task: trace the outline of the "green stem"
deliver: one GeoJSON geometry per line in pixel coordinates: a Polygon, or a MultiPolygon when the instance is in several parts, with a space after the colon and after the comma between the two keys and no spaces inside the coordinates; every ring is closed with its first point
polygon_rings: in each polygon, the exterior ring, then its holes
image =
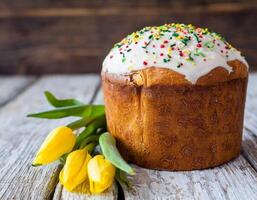
{"type": "Polygon", "coordinates": [[[88,117],[90,118],[83,118],[76,121],[72,122],[67,125],[67,127],[71,128],[73,130],[79,129],[79,128],[87,126],[96,118],[88,117]]]}
{"type": "Polygon", "coordinates": [[[99,138],[99,135],[92,135],[90,136],[86,138],[84,138],[86,139],[82,141],[80,145],[80,148],[83,148],[88,144],[92,142],[100,143],[98,142],[99,138]]]}
{"type": "Polygon", "coordinates": [[[105,115],[101,115],[103,116],[100,116],[96,118],[86,127],[84,131],[83,130],[77,138],[77,143],[76,141],[77,145],[75,146],[80,146],[80,145],[84,139],[93,134],[97,131],[97,129],[101,128],[106,127],[106,122],[105,115]]]}
{"type": "Polygon", "coordinates": [[[92,142],[90,143],[83,148],[88,151],[89,154],[91,154],[97,144],[96,142],[92,142]]]}

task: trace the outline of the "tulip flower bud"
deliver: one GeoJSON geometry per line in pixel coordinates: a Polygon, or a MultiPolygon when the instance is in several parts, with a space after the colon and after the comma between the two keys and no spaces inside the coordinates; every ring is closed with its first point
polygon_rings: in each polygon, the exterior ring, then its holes
{"type": "Polygon", "coordinates": [[[105,159],[103,155],[97,155],[91,159],[88,164],[88,174],[90,185],[90,192],[93,193],[100,193],[102,192],[111,186],[113,182],[115,174],[115,168],[109,161],[105,159]]]}
{"type": "Polygon", "coordinates": [[[71,191],[87,179],[87,165],[90,159],[92,158],[85,149],[81,149],[72,152],[68,155],[64,167],[60,173],[59,177],[60,181],[65,188],[69,191],[71,191]]]}
{"type": "Polygon", "coordinates": [[[75,144],[76,140],[76,137],[72,130],[72,129],[69,128],[64,126],[61,126],[56,128],[52,131],[50,133],[46,138],[39,150],[34,160],[32,165],[35,166],[40,165],[44,165],[52,162],[56,160],[62,156],[63,155],[70,152],[73,148],[75,144]]]}

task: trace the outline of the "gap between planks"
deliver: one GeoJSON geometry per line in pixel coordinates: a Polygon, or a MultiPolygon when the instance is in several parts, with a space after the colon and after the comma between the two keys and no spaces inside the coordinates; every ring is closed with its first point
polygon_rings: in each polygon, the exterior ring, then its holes
{"type": "Polygon", "coordinates": [[[0,95],[1,93],[0,100],[0,108],[2,107],[13,100],[23,92],[37,81],[37,78],[32,76],[0,76],[0,95]]]}
{"type": "Polygon", "coordinates": [[[49,120],[29,119],[24,116],[30,112],[34,112],[50,108],[43,96],[43,91],[48,89],[61,98],[74,97],[82,100],[87,103],[91,100],[99,82],[99,76],[91,75],[86,75],[82,76],[47,76],[40,79],[34,84],[32,85],[10,102],[0,109],[0,162],[0,199],[50,199],[57,183],[57,175],[60,169],[56,163],[45,167],[32,168],[30,164],[36,152],[49,131],[59,125],[65,124],[70,120],[66,119],[56,121],[54,120],[49,120]]]}
{"type": "Polygon", "coordinates": [[[257,123],[257,87],[257,73],[252,73],[249,78],[248,90],[247,94],[247,98],[245,111],[244,130],[244,136],[243,149],[242,153],[247,160],[256,171],[257,171],[257,123]]]}
{"type": "Polygon", "coordinates": [[[14,10],[0,9],[0,18],[14,18],[37,17],[72,17],[95,16],[116,16],[121,15],[134,16],[138,16],[151,15],[149,16],[159,15],[160,12],[163,15],[170,15],[170,13],[177,14],[183,14],[185,15],[203,13],[201,14],[208,13],[231,13],[249,11],[253,10],[256,6],[252,4],[224,3],[217,3],[215,4],[209,4],[204,7],[201,5],[197,5],[191,6],[191,8],[186,12],[173,6],[173,8],[168,7],[164,5],[156,9],[156,6],[153,6],[145,8],[144,6],[131,8],[114,6],[102,8],[94,9],[96,8],[44,8],[30,9],[30,8],[18,10],[12,11],[14,10]]]}

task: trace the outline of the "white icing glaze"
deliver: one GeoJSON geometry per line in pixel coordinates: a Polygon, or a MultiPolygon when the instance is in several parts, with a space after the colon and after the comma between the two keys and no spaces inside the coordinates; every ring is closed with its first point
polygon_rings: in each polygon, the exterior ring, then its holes
{"type": "Polygon", "coordinates": [[[212,33],[205,29],[196,28],[190,25],[176,24],[171,24],[158,27],[148,27],[128,36],[122,41],[114,46],[105,59],[103,63],[103,71],[106,72],[120,74],[127,74],[133,71],[143,69],[147,67],[161,67],[171,69],[181,74],[185,75],[185,78],[194,84],[200,78],[218,66],[225,68],[229,73],[232,72],[232,68],[227,64],[228,61],[237,60],[242,61],[248,68],[248,65],[245,59],[240,52],[227,43],[222,37],[215,33],[212,33]]]}

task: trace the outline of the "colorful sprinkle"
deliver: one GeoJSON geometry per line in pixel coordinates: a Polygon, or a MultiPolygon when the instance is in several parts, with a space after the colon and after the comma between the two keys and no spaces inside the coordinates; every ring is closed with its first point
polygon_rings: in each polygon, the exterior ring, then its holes
{"type": "MultiPolygon", "coordinates": [[[[125,62],[129,53],[133,51],[132,45],[137,45],[143,48],[145,53],[151,55],[153,59],[157,59],[161,57],[161,62],[166,63],[171,62],[172,57],[177,58],[176,55],[179,55],[182,62],[177,65],[179,69],[183,64],[183,62],[191,62],[195,63],[197,61],[196,57],[201,57],[204,62],[208,61],[208,53],[202,53],[205,51],[219,51],[223,54],[228,58],[229,50],[234,48],[230,44],[225,41],[219,34],[212,32],[205,28],[197,28],[191,25],[177,24],[172,23],[157,27],[147,27],[139,31],[133,33],[122,40],[121,42],[114,45],[114,48],[118,48],[118,51],[121,56],[121,59],[123,63],[125,62]],[[209,35],[207,40],[205,35],[209,35]],[[162,43],[158,42],[161,38],[162,43]],[[190,45],[190,48],[185,48],[190,45]]],[[[144,66],[148,65],[147,61],[143,61],[144,66]]],[[[109,58],[112,59],[114,55],[110,55],[109,58]]],[[[157,61],[153,61],[154,65],[157,61]]]]}

